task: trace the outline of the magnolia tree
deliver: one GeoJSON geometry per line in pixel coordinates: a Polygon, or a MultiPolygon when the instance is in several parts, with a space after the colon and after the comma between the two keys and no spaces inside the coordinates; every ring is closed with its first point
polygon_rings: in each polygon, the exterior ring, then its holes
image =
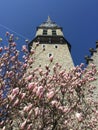
{"type": "MultiPolygon", "coordinates": [[[[41,67],[37,68],[32,68],[32,64],[37,61],[33,59],[36,52],[36,47],[38,47],[38,42],[35,48],[31,49],[30,55],[25,45],[21,48],[24,53],[23,57],[24,61],[19,61],[19,52],[16,48],[16,44],[14,41],[14,37],[7,32],[8,42],[8,47],[0,47],[0,104],[0,128],[3,130],[83,130],[98,130],[98,102],[95,102],[92,97],[93,93],[94,86],[90,85],[90,81],[91,82],[95,80],[94,76],[97,72],[95,67],[92,63],[90,69],[84,68],[84,64],[82,64],[73,68],[68,71],[62,69],[62,66],[57,63],[51,68],[47,64],[43,70],[41,67]]],[[[50,63],[51,65],[54,57],[50,57],[50,63]]]]}

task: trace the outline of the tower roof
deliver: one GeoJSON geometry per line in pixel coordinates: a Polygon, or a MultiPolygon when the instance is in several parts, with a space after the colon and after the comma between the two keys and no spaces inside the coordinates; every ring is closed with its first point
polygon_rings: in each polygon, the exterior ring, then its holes
{"type": "Polygon", "coordinates": [[[63,31],[62,27],[58,26],[56,23],[51,20],[49,16],[48,15],[48,20],[47,18],[46,22],[44,22],[39,26],[37,27],[36,36],[29,44],[29,51],[31,49],[33,42],[38,42],[39,40],[40,44],[44,44],[42,43],[47,44],[67,44],[69,49],[70,50],[71,50],[71,46],[69,42],[64,38],[63,32],[62,29],[63,31]]]}
{"type": "Polygon", "coordinates": [[[48,16],[47,20],[40,25],[39,27],[50,28],[60,28],[56,23],[52,21],[50,17],[48,16]]]}

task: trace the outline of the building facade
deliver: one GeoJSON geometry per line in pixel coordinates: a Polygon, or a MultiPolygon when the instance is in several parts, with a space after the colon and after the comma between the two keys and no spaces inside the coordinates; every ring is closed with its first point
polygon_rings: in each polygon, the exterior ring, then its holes
{"type": "Polygon", "coordinates": [[[94,99],[98,101],[98,41],[96,41],[96,48],[94,49],[95,48],[90,48],[89,50],[91,54],[91,56],[87,56],[85,57],[88,64],[87,68],[88,67],[89,68],[90,63],[93,63],[96,67],[97,71],[96,76],[96,80],[91,83],[92,85],[96,87],[94,91],[94,99]]]}

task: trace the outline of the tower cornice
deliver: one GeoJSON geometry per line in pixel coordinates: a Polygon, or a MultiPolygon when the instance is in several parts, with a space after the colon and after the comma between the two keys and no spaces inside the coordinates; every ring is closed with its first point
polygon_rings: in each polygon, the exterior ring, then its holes
{"type": "Polygon", "coordinates": [[[62,44],[60,45],[67,44],[70,52],[71,50],[71,44],[62,36],[37,36],[30,42],[28,48],[30,52],[31,48],[32,47],[34,42],[39,42],[40,44],[44,44],[42,43],[47,44],[62,44]]]}

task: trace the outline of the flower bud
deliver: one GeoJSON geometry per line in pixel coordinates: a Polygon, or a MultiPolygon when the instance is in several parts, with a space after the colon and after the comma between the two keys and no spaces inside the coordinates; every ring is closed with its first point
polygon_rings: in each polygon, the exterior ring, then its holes
{"type": "Polygon", "coordinates": [[[54,91],[49,91],[51,92],[47,93],[47,97],[49,101],[54,95],[54,91]]]}
{"type": "Polygon", "coordinates": [[[79,122],[82,121],[82,113],[78,113],[78,111],[75,115],[79,122]]]}
{"type": "Polygon", "coordinates": [[[34,88],[34,83],[32,82],[28,84],[28,89],[31,90],[34,88]]]}
{"type": "Polygon", "coordinates": [[[16,94],[14,95],[17,95],[19,92],[19,88],[17,87],[12,90],[12,95],[16,94]]]}
{"type": "Polygon", "coordinates": [[[40,110],[37,106],[34,110],[35,114],[35,116],[38,116],[40,114],[40,110]]]}
{"type": "Polygon", "coordinates": [[[49,59],[51,63],[53,60],[53,56],[50,56],[49,59]]]}
{"type": "Polygon", "coordinates": [[[27,120],[26,120],[21,124],[20,129],[23,130],[24,130],[27,122],[27,120]]]}

